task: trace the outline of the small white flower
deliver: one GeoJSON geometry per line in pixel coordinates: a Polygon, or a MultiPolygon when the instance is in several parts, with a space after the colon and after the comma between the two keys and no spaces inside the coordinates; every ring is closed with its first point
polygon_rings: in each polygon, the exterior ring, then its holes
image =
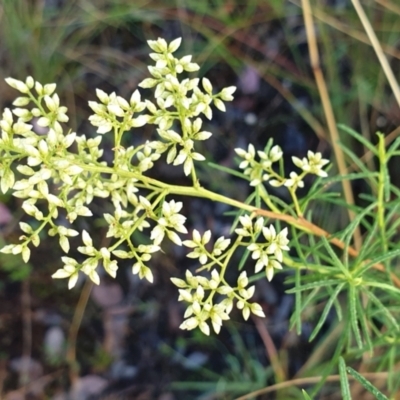
{"type": "Polygon", "coordinates": [[[276,145],[272,147],[269,154],[269,159],[273,162],[275,162],[281,159],[283,155],[282,149],[277,145],[276,145]]]}
{"type": "Polygon", "coordinates": [[[23,82],[10,77],[5,79],[8,85],[21,92],[22,93],[29,93],[29,89],[27,85],[23,82]]]}
{"type": "Polygon", "coordinates": [[[247,152],[244,150],[240,148],[235,149],[235,152],[242,158],[245,160],[241,162],[239,166],[240,169],[245,169],[254,162],[255,152],[255,148],[253,144],[249,144],[247,152]]]}
{"type": "Polygon", "coordinates": [[[284,186],[289,187],[300,187],[300,188],[304,187],[304,183],[301,178],[297,173],[292,171],[290,174],[290,179],[286,179],[284,182],[284,186]]]}
{"type": "Polygon", "coordinates": [[[220,92],[219,96],[220,96],[222,100],[227,101],[231,101],[233,100],[233,96],[232,96],[235,91],[236,91],[236,87],[235,86],[231,86],[226,88],[225,88],[220,92]]]}
{"type": "Polygon", "coordinates": [[[70,289],[71,289],[75,286],[78,279],[78,264],[76,260],[69,257],[62,257],[62,261],[63,261],[65,265],[62,269],[58,269],[52,276],[52,278],[57,279],[62,279],[69,278],[68,287],[70,289]]]}
{"type": "Polygon", "coordinates": [[[329,163],[329,160],[322,158],[322,154],[319,152],[315,153],[311,151],[308,151],[307,158],[300,159],[297,157],[292,157],[293,163],[305,172],[314,174],[323,177],[325,177],[329,175],[322,169],[325,165],[329,163]]]}

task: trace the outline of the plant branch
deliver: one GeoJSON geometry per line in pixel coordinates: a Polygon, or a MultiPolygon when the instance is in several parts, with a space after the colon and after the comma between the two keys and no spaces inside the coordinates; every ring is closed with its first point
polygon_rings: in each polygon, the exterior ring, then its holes
{"type": "MultiPolygon", "coordinates": [[[[325,237],[332,244],[342,250],[346,250],[349,255],[356,258],[359,254],[358,250],[350,246],[346,247],[346,244],[338,238],[334,237],[328,232],[302,217],[297,218],[286,214],[261,209],[213,192],[201,187],[197,188],[184,186],[169,185],[159,182],[160,184],[169,186],[169,193],[171,194],[184,195],[194,197],[206,198],[226,204],[262,216],[272,219],[283,221],[297,228],[320,237],[325,237]]],[[[400,288],[400,280],[395,274],[391,273],[390,275],[392,280],[397,287],[400,288]]],[[[377,270],[386,273],[386,270],[383,264],[377,263],[372,267],[377,270]]],[[[365,260],[367,263],[369,260],[365,260]]]]}
{"type": "MultiPolygon", "coordinates": [[[[116,171],[112,168],[100,165],[96,166],[94,165],[80,164],[76,160],[76,164],[87,170],[102,173],[117,173],[122,177],[139,179],[146,185],[150,185],[161,190],[167,190],[168,194],[173,194],[185,196],[205,198],[216,202],[220,202],[242,210],[272,219],[283,221],[297,228],[320,237],[325,237],[332,244],[342,250],[346,250],[350,256],[355,257],[359,256],[359,250],[347,245],[342,241],[323,229],[302,217],[296,217],[275,211],[264,210],[256,207],[200,187],[173,185],[145,176],[129,171],[120,170],[116,171]]],[[[400,287],[400,280],[395,274],[391,273],[391,279],[399,289],[400,287]]],[[[383,264],[374,264],[373,268],[381,272],[386,272],[385,268],[383,264]]]]}

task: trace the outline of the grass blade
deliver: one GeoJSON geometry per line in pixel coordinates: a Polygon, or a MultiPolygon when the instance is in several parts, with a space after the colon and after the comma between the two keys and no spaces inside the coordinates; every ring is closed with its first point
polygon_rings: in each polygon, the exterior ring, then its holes
{"type": "Polygon", "coordinates": [[[339,369],[340,381],[342,397],[343,400],[351,400],[350,389],[346,371],[346,365],[344,359],[341,357],[339,357],[339,369]]]}
{"type": "Polygon", "coordinates": [[[312,341],[319,332],[322,327],[335,300],[345,284],[346,283],[340,283],[336,288],[330,297],[324,308],[323,312],[316,326],[311,334],[308,341],[312,341]]]}
{"type": "Polygon", "coordinates": [[[367,390],[372,394],[374,395],[377,400],[390,400],[374,386],[366,379],[351,367],[347,367],[346,369],[348,373],[352,376],[367,390]]]}

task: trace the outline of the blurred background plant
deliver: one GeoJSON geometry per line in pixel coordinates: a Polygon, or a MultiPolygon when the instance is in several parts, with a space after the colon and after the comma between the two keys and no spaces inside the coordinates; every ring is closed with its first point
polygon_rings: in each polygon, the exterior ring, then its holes
{"type": "MultiPolygon", "coordinates": [[[[232,167],[233,148],[253,143],[262,149],[270,137],[282,147],[286,156],[303,156],[310,148],[335,157],[329,119],[314,75],[322,72],[335,120],[361,133],[366,140],[376,143],[375,131],[383,131],[387,145],[400,135],[400,114],[398,105],[368,37],[351,2],[343,0],[317,0],[310,2],[315,32],[307,31],[304,21],[304,2],[293,0],[136,1],[122,0],[3,0],[0,5],[0,109],[10,105],[16,95],[3,81],[8,75],[21,80],[30,75],[43,83],[57,82],[58,91],[72,118],[71,126],[80,133],[91,134],[85,120],[90,112],[86,101],[93,100],[96,87],[128,98],[147,73],[147,40],[161,36],[168,40],[183,36],[182,54],[191,54],[202,67],[199,74],[207,76],[217,88],[238,85],[235,101],[226,114],[217,114],[207,129],[214,133],[211,143],[203,150],[211,162],[232,167]],[[310,64],[309,47],[314,38],[318,45],[320,67],[310,64]]],[[[311,379],[320,372],[340,334],[341,324],[335,325],[335,315],[329,314],[316,341],[308,344],[308,338],[319,318],[321,305],[313,301],[308,308],[309,318],[304,318],[301,337],[288,328],[295,295],[284,292],[291,287],[280,274],[271,284],[262,282],[264,307],[268,310],[267,335],[259,323],[232,327],[218,338],[205,339],[195,333],[183,334],[177,330],[181,318],[174,291],[167,283],[170,275],[188,266],[179,251],[158,261],[156,286],[138,282],[127,274],[120,274],[118,283],[107,282],[95,291],[87,284],[82,291],[66,292],[64,285],[49,279],[59,263],[59,253],[49,246],[35,255],[29,268],[4,254],[0,254],[0,300],[4,306],[0,315],[0,395],[12,396],[32,394],[38,398],[55,398],[62,395],[72,383],[71,395],[81,398],[101,398],[100,393],[131,398],[187,399],[192,398],[230,398],[273,384],[277,385],[276,399],[302,398],[299,387],[312,388],[319,382],[311,379]],[[55,365],[46,361],[44,349],[50,346],[56,354],[64,354],[66,347],[68,370],[76,369],[68,375],[65,362],[55,365]],[[205,373],[197,384],[200,368],[205,373]]],[[[361,2],[396,77],[400,70],[400,7],[395,0],[373,0],[361,2]]],[[[226,209],[193,199],[187,210],[195,229],[227,230],[226,217],[217,217],[226,209]]],[[[1,240],[12,241],[21,215],[15,199],[3,195],[0,199],[1,240]]],[[[314,223],[333,232],[347,221],[347,213],[330,203],[313,211],[314,223]]],[[[218,171],[212,174],[205,171],[199,177],[203,183],[233,197],[245,196],[246,190],[239,181],[222,179],[218,171]]],[[[339,139],[374,172],[378,166],[364,147],[343,129],[339,139]]],[[[378,370],[400,362],[395,349],[389,356],[376,357],[374,383],[387,380],[378,370]]],[[[332,399],[339,394],[339,376],[333,376],[315,398],[332,399]]],[[[357,195],[365,190],[365,182],[356,179],[351,188],[359,206],[363,204],[357,195]]],[[[350,172],[359,172],[359,165],[343,155],[335,164],[345,163],[350,172]]],[[[399,187],[398,160],[389,165],[392,183],[399,187]]],[[[183,177],[168,168],[156,172],[179,183],[183,177]]],[[[357,387],[352,386],[353,399],[369,397],[357,387]]],[[[104,229],[94,218],[90,223],[104,233],[104,229]]],[[[332,190],[341,191],[340,182],[332,184],[332,190]]],[[[368,373],[367,363],[361,363],[358,368],[368,373]]],[[[271,398],[269,392],[256,398],[271,398]]]]}

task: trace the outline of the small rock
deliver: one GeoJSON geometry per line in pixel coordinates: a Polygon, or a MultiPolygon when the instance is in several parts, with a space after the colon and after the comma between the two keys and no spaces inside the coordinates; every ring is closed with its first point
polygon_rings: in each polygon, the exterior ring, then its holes
{"type": "Polygon", "coordinates": [[[46,331],[44,338],[44,347],[46,355],[51,361],[56,361],[62,357],[64,351],[65,343],[65,336],[63,330],[58,326],[53,326],[46,331]]]}
{"type": "Polygon", "coordinates": [[[9,365],[12,370],[20,375],[26,373],[28,376],[28,381],[30,382],[37,379],[42,376],[43,372],[43,367],[39,362],[28,357],[18,357],[10,360],[9,365]]]}
{"type": "Polygon", "coordinates": [[[200,368],[203,365],[208,361],[209,357],[208,355],[202,352],[196,351],[194,351],[186,357],[182,363],[182,364],[186,369],[193,370],[200,368]]]}
{"type": "Polygon", "coordinates": [[[94,302],[99,306],[103,308],[108,308],[117,305],[122,301],[123,297],[123,293],[120,285],[115,283],[109,284],[100,283],[100,285],[93,287],[91,296],[94,302]]]}
{"type": "Polygon", "coordinates": [[[6,225],[11,222],[12,218],[12,215],[7,207],[2,203],[0,203],[0,226],[2,225],[6,225]]]}
{"type": "Polygon", "coordinates": [[[71,390],[70,398],[76,400],[87,400],[91,396],[98,395],[106,388],[108,384],[107,380],[99,376],[95,375],[87,375],[76,380],[71,390]]]}

